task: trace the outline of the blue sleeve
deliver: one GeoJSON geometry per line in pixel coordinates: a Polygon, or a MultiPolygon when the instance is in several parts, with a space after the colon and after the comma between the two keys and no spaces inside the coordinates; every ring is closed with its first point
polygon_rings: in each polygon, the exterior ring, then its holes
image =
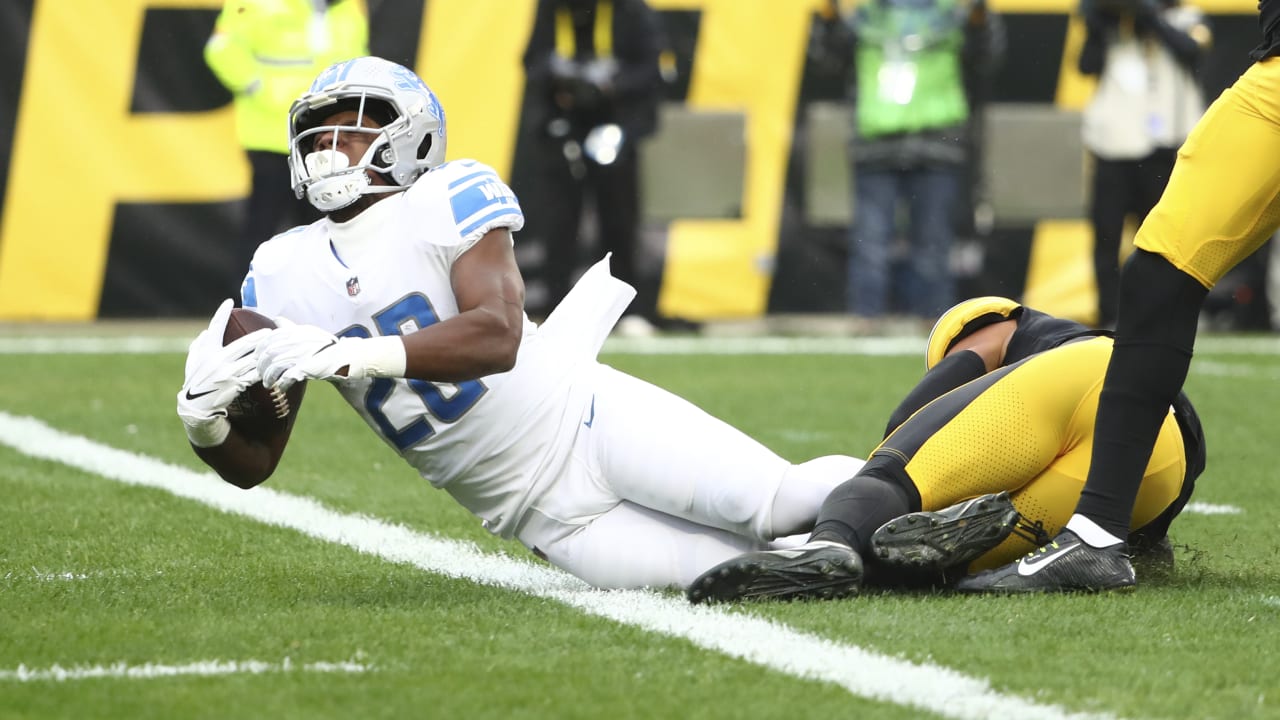
{"type": "Polygon", "coordinates": [[[244,279],[241,288],[241,303],[242,307],[256,309],[258,305],[256,286],[256,280],[254,274],[252,264],[248,273],[244,279]]]}

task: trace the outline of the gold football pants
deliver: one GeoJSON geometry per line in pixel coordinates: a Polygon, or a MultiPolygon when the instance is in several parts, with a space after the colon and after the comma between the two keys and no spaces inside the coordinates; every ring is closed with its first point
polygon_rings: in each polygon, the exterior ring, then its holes
{"type": "Polygon", "coordinates": [[[1211,288],[1225,273],[1264,244],[1280,225],[1280,58],[1270,57],[1254,64],[1210,106],[1179,151],[1177,161],[1161,199],[1144,221],[1135,238],[1135,246],[1164,256],[1171,264],[1211,288]]]}
{"type": "MultiPolygon", "coordinates": [[[[1111,338],[1094,338],[1064,345],[986,375],[940,397],[911,416],[874,451],[872,456],[888,454],[900,461],[920,494],[923,510],[937,510],[981,494],[1009,491],[1015,507],[1029,523],[1039,523],[1049,535],[1055,535],[1071,516],[1084,485],[1092,453],[1092,443],[1098,399],[1112,345],[1111,338]]],[[[1137,529],[1152,521],[1178,497],[1187,465],[1181,433],[1172,412],[1164,421],[1133,512],[1130,528],[1137,529]]],[[[999,566],[1035,548],[1033,544],[1015,534],[971,565],[973,570],[999,566]]]]}

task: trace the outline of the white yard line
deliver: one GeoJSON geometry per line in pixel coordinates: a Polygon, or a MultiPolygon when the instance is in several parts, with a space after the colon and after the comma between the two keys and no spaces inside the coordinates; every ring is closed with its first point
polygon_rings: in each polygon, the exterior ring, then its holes
{"type": "Polygon", "coordinates": [[[929,711],[944,717],[978,720],[994,717],[1032,717],[1044,720],[1115,717],[1108,714],[1079,713],[994,690],[987,680],[928,663],[914,663],[791,629],[772,621],[731,610],[689,605],[681,599],[645,591],[599,591],[556,569],[501,555],[481,553],[471,544],[435,537],[373,518],[331,511],[312,499],[263,488],[243,492],[214,476],[121,450],[57,430],[35,419],[0,412],[0,442],[28,456],[58,462],[123,483],[160,489],[232,514],[287,528],[391,561],[412,565],[426,571],[553,599],[591,614],[667,636],[675,637],[791,676],[832,683],[858,696],[929,711]]]}
{"type": "Polygon", "coordinates": [[[112,337],[108,338],[78,337],[0,337],[0,354],[144,354],[185,353],[194,335],[187,339],[155,337],[112,337]]]}
{"type": "MultiPolygon", "coordinates": [[[[102,571],[74,572],[70,571],[58,572],[43,571],[33,567],[30,574],[22,573],[7,572],[0,577],[0,581],[8,582],[21,581],[30,579],[41,582],[76,581],[104,578],[124,577],[133,575],[133,573],[122,571],[102,571]]],[[[162,575],[162,571],[156,571],[152,574],[157,576],[162,575]]]]}
{"type": "MultiPolygon", "coordinates": [[[[926,338],[908,337],[787,337],[659,336],[651,338],[609,338],[604,347],[604,353],[647,355],[677,355],[700,354],[723,355],[775,355],[808,354],[880,356],[923,356],[926,338]]],[[[162,354],[185,353],[194,333],[189,337],[146,335],[107,337],[75,336],[0,336],[0,355],[59,354],[162,354]]],[[[1280,336],[1234,337],[1208,337],[1197,340],[1197,354],[1280,356],[1280,336]]],[[[1197,359],[1192,365],[1192,371],[1213,375],[1271,375],[1271,369],[1239,367],[1197,359]]]]}
{"type": "Polygon", "coordinates": [[[319,662],[296,665],[286,658],[282,663],[271,663],[255,660],[236,661],[216,660],[199,661],[180,665],[168,665],[148,663],[137,665],[118,663],[106,665],[62,667],[56,664],[46,668],[31,668],[21,664],[14,670],[0,670],[0,681],[34,682],[41,681],[64,681],[105,678],[147,679],[191,675],[198,676],[279,673],[283,672],[362,673],[372,671],[372,667],[356,662],[347,661],[335,663],[319,662]]]}
{"type": "Polygon", "coordinates": [[[1240,514],[1244,511],[1238,507],[1229,505],[1213,504],[1201,502],[1190,502],[1184,507],[1183,512],[1207,515],[1231,515],[1240,514]]]}
{"type": "MultiPolygon", "coordinates": [[[[656,354],[688,355],[693,354],[734,355],[751,354],[775,355],[784,354],[818,354],[896,356],[903,355],[923,355],[926,341],[922,338],[822,338],[744,337],[737,338],[672,336],[634,339],[610,338],[603,349],[607,353],[649,355],[656,354]]],[[[54,336],[0,337],[0,354],[164,354],[185,353],[192,338],[149,336],[101,337],[54,336]]]]}
{"type": "Polygon", "coordinates": [[[1223,377],[1254,378],[1273,380],[1280,378],[1280,367],[1273,365],[1260,365],[1241,362],[1225,362],[1198,358],[1192,361],[1190,370],[1192,374],[1215,377],[1223,377]]]}

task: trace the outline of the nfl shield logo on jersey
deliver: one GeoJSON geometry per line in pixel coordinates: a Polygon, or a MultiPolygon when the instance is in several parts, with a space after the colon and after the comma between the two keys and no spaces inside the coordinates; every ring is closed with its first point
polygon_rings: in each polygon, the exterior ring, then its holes
{"type": "Polygon", "coordinates": [[[358,277],[352,276],[346,283],[346,288],[348,295],[352,297],[357,296],[360,292],[360,287],[358,277]]]}

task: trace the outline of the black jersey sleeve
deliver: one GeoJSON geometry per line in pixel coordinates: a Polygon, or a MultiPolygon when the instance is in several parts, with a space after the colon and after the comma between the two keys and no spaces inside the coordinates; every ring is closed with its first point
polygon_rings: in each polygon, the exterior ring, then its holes
{"type": "Polygon", "coordinates": [[[1032,355],[1058,346],[1077,338],[1110,335],[1107,331],[1096,330],[1073,320],[1052,316],[1024,305],[1018,320],[1018,325],[1009,342],[1002,365],[1010,365],[1032,355]]]}
{"type": "Polygon", "coordinates": [[[1258,4],[1260,27],[1263,39],[1260,45],[1251,52],[1251,57],[1255,60],[1260,60],[1265,57],[1280,54],[1280,0],[1260,0],[1258,4]]]}

